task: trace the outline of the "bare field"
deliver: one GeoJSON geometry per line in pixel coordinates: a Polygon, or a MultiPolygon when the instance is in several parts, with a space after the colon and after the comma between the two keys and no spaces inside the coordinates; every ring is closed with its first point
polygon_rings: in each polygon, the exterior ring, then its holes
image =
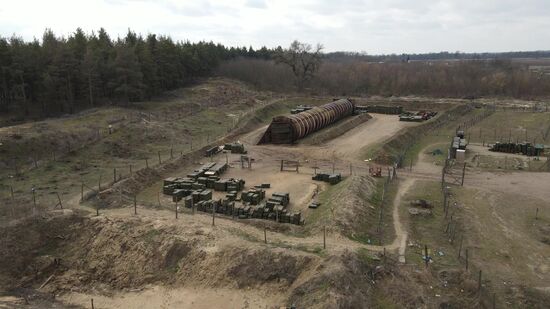
{"type": "MultiPolygon", "coordinates": [[[[471,145],[464,187],[451,187],[456,237],[444,232],[448,221],[442,208],[441,170],[444,154],[431,154],[436,149],[444,150],[458,123],[480,114],[475,108],[429,132],[418,133],[424,124],[399,122],[397,116],[383,115],[343,120],[295,145],[255,145],[270,118],[298,104],[323,104],[327,98],[288,98],[255,91],[226,80],[213,80],[172,95],[178,99],[164,105],[159,114],[153,102],[140,105],[140,121],[122,117],[115,133],[49,161],[14,177],[9,171],[2,174],[3,198],[10,207],[3,208],[0,239],[5,245],[0,252],[0,305],[36,308],[88,308],[93,297],[96,308],[139,307],[172,308],[277,308],[294,304],[301,308],[361,308],[441,307],[476,308],[481,306],[473,270],[483,269],[483,288],[497,294],[499,306],[543,308],[550,278],[549,224],[550,172],[502,171],[475,161],[499,162],[503,155],[490,153],[483,147],[471,145]],[[213,215],[182,208],[176,220],[172,199],[161,194],[162,178],[185,175],[210,159],[202,157],[203,147],[239,140],[254,160],[251,169],[240,167],[240,155],[219,153],[211,160],[231,164],[223,178],[244,178],[247,188],[269,182],[268,196],[275,192],[290,192],[292,212],[300,211],[305,218],[305,227],[256,219],[233,219],[229,216],[213,215]],[[388,167],[383,166],[383,179],[369,176],[367,155],[376,153],[391,141],[395,151],[407,142],[395,139],[412,139],[412,143],[405,156],[413,164],[397,171],[397,177],[383,189],[388,167]],[[409,215],[410,201],[424,198],[434,205],[431,216],[409,215]],[[331,185],[311,180],[315,170],[340,173],[345,177],[341,184],[331,185]],[[38,182],[40,215],[29,216],[33,198],[24,192],[38,182]],[[134,164],[133,175],[112,185],[108,181],[115,167],[128,176],[123,167],[134,164]],[[95,187],[100,174],[105,182],[98,194],[86,188],[86,201],[80,203],[81,181],[95,187]],[[299,172],[280,171],[280,160],[299,160],[299,172]],[[469,251],[470,272],[464,269],[463,257],[458,257],[459,238],[469,251]],[[429,246],[433,260],[426,269],[422,257],[424,245],[429,246]],[[177,115],[190,105],[197,113],[163,118],[162,111],[177,115]],[[66,209],[51,211],[58,191],[66,209]],[[313,199],[323,202],[317,210],[306,208],[313,199]],[[5,189],[15,185],[15,200],[5,189]],[[145,110],[158,113],[150,121],[145,110]],[[154,163],[159,150],[162,164],[154,163]],[[17,219],[7,215],[18,210],[17,219]],[[146,157],[150,166],[143,169],[146,157]]],[[[506,121],[517,133],[544,130],[547,113],[497,112],[469,129],[468,135],[488,131],[506,121]]],[[[89,119],[84,115],[64,120],[49,120],[38,126],[26,124],[0,132],[11,139],[16,130],[31,132],[14,143],[24,150],[31,137],[43,137],[38,127],[76,128],[62,121],[102,126],[113,120],[93,110],[89,119]]],[[[404,98],[385,100],[390,104],[408,104],[407,108],[441,107],[441,118],[449,107],[464,103],[460,100],[404,98]]],[[[214,192],[215,199],[226,193],[214,192]]],[[[75,142],[83,138],[75,133],[75,142]]]]}

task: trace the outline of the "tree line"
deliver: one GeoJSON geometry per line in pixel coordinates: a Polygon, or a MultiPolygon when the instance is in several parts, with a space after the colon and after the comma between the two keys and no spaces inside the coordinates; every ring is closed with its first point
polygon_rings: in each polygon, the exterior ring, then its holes
{"type": "MultiPolygon", "coordinates": [[[[143,36],[128,29],[126,36],[112,39],[103,28],[88,35],[79,28],[67,37],[57,36],[48,28],[40,40],[26,41],[15,35],[9,38],[0,37],[0,113],[47,116],[75,111],[104,104],[121,104],[150,99],[166,91],[187,85],[199,78],[216,74],[249,82],[263,89],[282,91],[306,91],[331,95],[424,95],[462,97],[497,95],[517,97],[546,96],[550,93],[550,76],[533,72],[508,60],[495,59],[480,61],[460,60],[472,54],[457,54],[443,53],[419,55],[401,56],[370,56],[359,53],[322,53],[322,45],[313,46],[295,41],[287,48],[228,47],[210,42],[173,41],[169,36],[150,34],[143,36]],[[406,61],[428,59],[454,59],[458,61],[406,61]]],[[[512,54],[481,54],[482,58],[496,55],[521,56],[545,56],[548,52],[519,52],[512,54]]]]}
{"type": "Polygon", "coordinates": [[[543,58],[550,58],[550,51],[524,51],[512,52],[474,53],[452,52],[442,51],[444,52],[430,53],[425,53],[419,54],[415,53],[409,54],[393,54],[371,55],[359,52],[333,52],[325,54],[325,58],[336,61],[347,61],[358,60],[376,62],[396,62],[419,61],[430,61],[453,60],[494,60],[519,59],[528,58],[532,59],[543,58]]]}
{"type": "Polygon", "coordinates": [[[210,42],[193,43],[186,41],[174,41],[168,36],[150,34],[143,36],[130,30],[123,38],[112,39],[102,27],[97,33],[86,34],[79,28],[67,37],[56,36],[49,28],[44,33],[41,40],[26,41],[15,35],[9,38],[0,37],[0,113],[38,114],[44,116],[62,113],[70,113],[80,109],[105,104],[126,104],[130,102],[149,99],[165,91],[184,86],[201,77],[207,76],[223,61],[240,57],[259,59],[270,59],[274,50],[265,47],[255,50],[251,47],[228,47],[210,42]]]}
{"type": "Polygon", "coordinates": [[[218,75],[241,80],[252,84],[261,89],[285,92],[303,90],[312,94],[340,96],[367,96],[371,95],[392,96],[421,95],[439,97],[470,98],[485,96],[500,96],[520,98],[550,97],[550,75],[533,72],[524,66],[515,64],[508,60],[471,61],[465,60],[449,62],[371,62],[357,59],[345,61],[336,61],[325,58],[313,76],[301,87],[296,86],[296,76],[288,66],[279,66],[275,60],[244,59],[240,58],[225,62],[216,71],[218,75]]]}

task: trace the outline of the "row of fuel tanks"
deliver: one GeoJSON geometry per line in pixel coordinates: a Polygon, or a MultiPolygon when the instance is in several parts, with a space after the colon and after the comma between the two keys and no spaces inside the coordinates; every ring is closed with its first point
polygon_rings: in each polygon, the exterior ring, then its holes
{"type": "Polygon", "coordinates": [[[274,144],[291,144],[308,135],[332,124],[337,121],[354,114],[355,110],[355,104],[349,99],[339,99],[323,105],[311,108],[311,109],[292,115],[274,117],[271,123],[260,140],[259,144],[271,143],[274,144]]]}

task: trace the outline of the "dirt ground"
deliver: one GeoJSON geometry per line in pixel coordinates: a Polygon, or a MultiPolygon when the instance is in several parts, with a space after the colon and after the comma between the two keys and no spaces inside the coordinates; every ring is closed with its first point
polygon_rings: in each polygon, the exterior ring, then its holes
{"type": "MultiPolygon", "coordinates": [[[[105,209],[96,218],[94,206],[87,203],[80,205],[76,194],[66,199],[65,206],[83,214],[80,223],[60,222],[35,226],[21,239],[16,238],[19,226],[15,223],[6,228],[5,239],[11,251],[3,257],[7,261],[17,256],[28,256],[28,266],[20,265],[18,286],[32,285],[54,295],[60,307],[88,307],[92,297],[96,308],[128,307],[133,308],[213,308],[275,308],[296,301],[304,307],[353,307],[370,306],[375,280],[368,276],[382,252],[396,255],[400,266],[407,270],[416,262],[408,260],[410,227],[403,215],[403,206],[420,182],[437,183],[441,178],[441,166],[436,158],[426,153],[428,148],[422,150],[412,170],[398,170],[398,189],[389,201],[395,238],[383,246],[358,241],[346,235],[334,216],[357,215],[356,206],[372,207],[369,197],[374,194],[375,182],[367,176],[370,163],[364,160],[369,150],[386,142],[403,130],[421,124],[400,122],[397,116],[372,114],[372,118],[338,137],[316,143],[289,145],[255,145],[266,126],[239,135],[236,139],[244,143],[253,162],[252,169],[241,168],[239,155],[227,154],[227,159],[231,166],[223,178],[245,178],[247,188],[269,182],[268,196],[274,192],[290,192],[290,211],[302,211],[306,219],[306,227],[280,225],[264,220],[240,220],[217,216],[213,226],[211,214],[197,213],[193,215],[185,208],[175,220],[170,197],[160,195],[161,206],[155,207],[161,185],[159,179],[139,192],[137,215],[133,215],[133,203],[126,196],[117,207],[105,209]],[[348,176],[350,186],[358,193],[310,180],[315,166],[320,171],[336,171],[348,176]],[[317,192],[329,192],[343,201],[331,201],[339,209],[323,212],[306,208],[317,192]],[[280,160],[296,160],[300,162],[299,173],[280,170],[280,160]],[[63,271],[51,271],[51,259],[64,255],[63,271]],[[317,222],[316,229],[308,229],[309,222],[317,222]],[[363,257],[350,253],[364,252],[369,252],[363,257]],[[15,243],[23,244],[27,251],[16,247],[15,243]],[[109,265],[110,260],[126,262],[109,265]],[[325,238],[322,226],[329,227],[325,238]],[[264,245],[264,234],[269,242],[264,245]]],[[[506,282],[496,288],[525,286],[544,291],[549,289],[550,271],[547,234],[550,230],[547,202],[550,198],[550,173],[494,171],[471,166],[467,168],[464,188],[452,188],[465,217],[465,243],[472,251],[472,262],[485,269],[491,282],[506,282]],[[535,208],[539,208],[539,218],[534,220],[535,208]]],[[[401,291],[415,307],[430,307],[444,304],[433,292],[411,289],[414,280],[423,284],[422,289],[443,282],[412,269],[404,280],[396,271],[385,283],[393,291],[401,291]]],[[[209,159],[201,159],[152,176],[183,176],[209,159]]],[[[5,292],[0,304],[24,304],[23,298],[5,292]]],[[[225,154],[218,154],[212,160],[226,162],[225,154]]],[[[404,304],[396,293],[391,304],[404,304]]],[[[391,267],[387,266],[375,270],[384,274],[391,267]]],[[[485,151],[473,146],[471,155],[485,151]]]]}
{"type": "Polygon", "coordinates": [[[281,296],[276,293],[260,293],[254,290],[225,289],[221,288],[216,289],[200,288],[180,288],[170,289],[158,286],[156,286],[138,291],[118,293],[112,296],[107,297],[103,295],[94,295],[75,293],[63,296],[60,300],[64,303],[71,305],[78,305],[84,307],[89,306],[92,298],[94,299],[94,308],[157,308],[161,309],[176,308],[195,308],[199,309],[220,308],[274,308],[273,304],[282,302],[281,296]]]}
{"type": "MultiPolygon", "coordinates": [[[[522,171],[495,171],[473,166],[469,163],[465,176],[464,187],[450,185],[453,196],[453,201],[457,201],[460,208],[455,214],[465,227],[463,248],[469,248],[470,256],[477,269],[482,269],[488,281],[499,296],[499,301],[514,306],[538,307],[537,299],[549,298],[543,294],[524,298],[525,290],[535,294],[550,289],[550,265],[549,261],[550,251],[548,240],[543,234],[550,231],[549,217],[550,209],[547,202],[550,198],[548,187],[550,180],[550,173],[522,171]],[[538,220],[534,219],[538,210],[538,220]]],[[[430,180],[437,186],[441,179],[441,164],[438,159],[427,153],[434,146],[430,145],[420,152],[419,159],[411,171],[403,170],[401,175],[409,180],[430,180]]],[[[480,145],[472,145],[467,156],[467,162],[477,155],[483,154],[489,156],[495,160],[504,156],[516,157],[525,161],[525,156],[489,152],[487,148],[480,145]]]]}

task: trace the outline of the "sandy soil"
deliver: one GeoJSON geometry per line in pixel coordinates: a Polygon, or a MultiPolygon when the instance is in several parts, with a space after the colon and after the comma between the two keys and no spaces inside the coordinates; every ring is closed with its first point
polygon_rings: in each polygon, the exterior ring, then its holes
{"type": "Polygon", "coordinates": [[[352,130],[349,131],[340,137],[329,142],[323,148],[330,153],[335,152],[338,157],[344,157],[350,159],[358,159],[363,149],[370,145],[374,145],[391,137],[404,128],[418,125],[418,123],[408,122],[402,122],[398,121],[398,117],[394,115],[372,114],[373,118],[352,130]]]}
{"type": "Polygon", "coordinates": [[[176,308],[194,308],[198,309],[221,308],[276,308],[272,305],[281,301],[280,296],[276,293],[264,294],[254,290],[218,289],[198,288],[186,287],[171,289],[155,286],[140,291],[116,293],[112,296],[94,295],[74,293],[61,297],[60,301],[67,304],[74,305],[79,305],[87,308],[91,302],[91,298],[93,298],[95,308],[157,308],[161,309],[176,308]]]}

